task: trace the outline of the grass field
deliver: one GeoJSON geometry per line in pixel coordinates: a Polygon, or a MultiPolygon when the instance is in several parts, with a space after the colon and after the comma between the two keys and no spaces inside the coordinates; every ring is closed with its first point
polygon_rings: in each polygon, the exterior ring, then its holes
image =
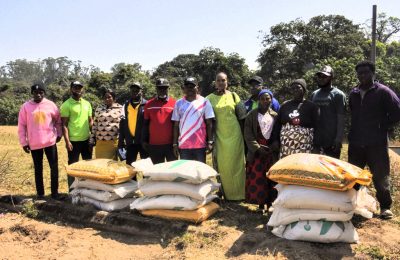
{"type": "MultiPolygon", "coordinates": [[[[33,195],[36,193],[35,188],[33,162],[30,154],[25,153],[19,145],[16,126],[0,126],[0,193],[8,193],[24,195],[33,195]]],[[[393,209],[397,215],[400,215],[400,157],[390,150],[391,164],[392,188],[394,205],[393,209]]],[[[59,161],[59,190],[62,194],[67,192],[67,176],[65,170],[65,166],[67,163],[67,153],[64,141],[62,141],[56,146],[58,147],[59,161]]],[[[47,159],[44,159],[44,182],[46,195],[50,194],[50,177],[47,159]]],[[[344,145],[342,152],[342,159],[347,161],[347,145],[344,145]]],[[[211,156],[208,156],[207,163],[211,165],[211,156]]]]}
{"type": "MultiPolygon", "coordinates": [[[[264,228],[268,217],[256,213],[257,206],[243,203],[226,203],[216,215],[199,226],[190,226],[185,234],[176,234],[174,238],[168,241],[158,240],[149,245],[140,238],[131,237],[108,233],[102,238],[101,232],[71,227],[66,224],[64,228],[51,223],[41,222],[12,214],[3,214],[0,210],[0,242],[5,248],[4,252],[0,254],[0,258],[11,259],[19,258],[19,252],[25,256],[42,255],[34,259],[57,258],[62,255],[71,257],[76,250],[75,242],[79,244],[81,257],[86,253],[87,259],[94,258],[92,254],[105,255],[111,252],[126,253],[122,258],[129,258],[143,252],[153,253],[160,257],[152,257],[148,254],[148,258],[174,258],[182,259],[186,258],[197,259],[202,258],[206,255],[213,259],[236,257],[240,259],[258,259],[268,256],[273,259],[396,259],[400,252],[398,246],[400,238],[400,157],[392,152],[391,157],[393,188],[393,210],[396,216],[392,221],[385,221],[375,218],[368,220],[361,220],[357,217],[353,221],[360,235],[361,244],[348,245],[344,243],[326,244],[311,243],[283,240],[274,236],[264,228]],[[48,236],[42,242],[38,243],[35,237],[30,242],[32,235],[23,237],[12,231],[14,227],[10,227],[17,217],[21,219],[19,224],[33,234],[46,232],[48,236]],[[74,234],[72,238],[65,238],[65,233],[74,234]],[[22,240],[26,242],[20,243],[14,243],[22,240]],[[59,249],[65,253],[59,254],[59,249]]],[[[16,126],[0,126],[0,195],[10,194],[15,195],[35,195],[35,189],[32,156],[24,152],[18,142],[16,126]]],[[[67,162],[67,154],[64,142],[58,143],[60,177],[60,192],[67,193],[66,173],[64,166],[67,162]]],[[[46,196],[50,191],[49,167],[45,158],[44,163],[44,173],[46,196]]],[[[347,158],[347,145],[343,149],[343,159],[347,158]]],[[[210,163],[209,155],[206,162],[210,163]]]]}

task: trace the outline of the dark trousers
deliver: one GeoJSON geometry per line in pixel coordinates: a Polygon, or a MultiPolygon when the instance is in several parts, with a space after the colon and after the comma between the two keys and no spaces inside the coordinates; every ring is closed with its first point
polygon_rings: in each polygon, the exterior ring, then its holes
{"type": "Polygon", "coordinates": [[[340,159],[341,149],[338,151],[337,152],[335,151],[330,147],[326,148],[323,148],[323,154],[334,158],[340,159]]]}
{"type": "Polygon", "coordinates": [[[205,163],[206,161],[206,148],[199,148],[197,149],[179,149],[180,155],[180,159],[190,160],[194,160],[205,163]]]}
{"type": "Polygon", "coordinates": [[[390,209],[392,202],[390,191],[390,164],[387,145],[361,146],[349,144],[348,153],[348,159],[349,163],[353,164],[363,169],[367,164],[372,174],[372,178],[376,191],[376,195],[377,199],[380,204],[381,209],[390,209]]]}
{"type": "Polygon", "coordinates": [[[140,154],[140,158],[143,159],[145,159],[149,157],[148,153],[144,150],[141,144],[132,144],[126,147],[126,164],[131,165],[131,163],[136,161],[137,159],[137,155],[140,154]]]}
{"type": "Polygon", "coordinates": [[[154,164],[162,163],[166,161],[171,161],[179,159],[174,155],[173,151],[173,147],[171,143],[166,145],[148,145],[148,150],[149,156],[154,164]]]}
{"type": "MultiPolygon", "coordinates": [[[[81,154],[82,159],[85,160],[92,159],[92,149],[89,145],[89,140],[85,140],[87,141],[71,141],[71,143],[73,147],[72,151],[68,151],[68,164],[71,164],[79,161],[79,157],[81,154]]],[[[75,179],[72,177],[68,176],[68,187],[70,187],[75,179]]]]}
{"type": "Polygon", "coordinates": [[[58,178],[59,174],[58,169],[58,158],[57,147],[55,143],[54,145],[41,149],[31,150],[31,154],[33,159],[35,176],[35,182],[37,194],[39,196],[44,196],[43,171],[43,150],[46,155],[50,167],[51,183],[51,194],[54,195],[58,194],[58,178]]]}

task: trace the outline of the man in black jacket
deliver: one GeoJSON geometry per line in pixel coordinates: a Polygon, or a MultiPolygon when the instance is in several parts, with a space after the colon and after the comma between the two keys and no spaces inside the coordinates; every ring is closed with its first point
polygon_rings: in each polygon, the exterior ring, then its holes
{"type": "Polygon", "coordinates": [[[138,153],[140,153],[140,158],[143,159],[148,157],[147,152],[143,149],[142,142],[142,138],[143,116],[144,106],[147,101],[142,96],[143,88],[139,82],[134,82],[129,84],[129,86],[131,93],[131,98],[124,103],[122,110],[122,115],[120,123],[119,133],[118,148],[121,149],[126,147],[126,163],[130,165],[132,162],[136,161],[138,153]]]}
{"type": "Polygon", "coordinates": [[[349,96],[349,105],[351,113],[351,123],[349,135],[349,141],[348,156],[349,162],[363,169],[367,164],[371,171],[373,181],[376,191],[376,196],[381,208],[381,218],[388,219],[393,218],[393,214],[390,210],[392,202],[390,191],[390,165],[388,153],[388,133],[391,128],[400,121],[400,101],[396,94],[388,87],[374,81],[375,77],[375,65],[371,62],[365,61],[357,64],[356,69],[359,85],[352,90],[349,96]]]}

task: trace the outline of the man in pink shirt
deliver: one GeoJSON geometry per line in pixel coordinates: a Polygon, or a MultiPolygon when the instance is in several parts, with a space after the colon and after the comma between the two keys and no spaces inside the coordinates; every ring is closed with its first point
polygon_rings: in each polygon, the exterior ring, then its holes
{"type": "Polygon", "coordinates": [[[34,162],[35,180],[37,195],[38,198],[44,198],[43,173],[43,152],[45,153],[48,160],[51,172],[51,197],[54,199],[59,199],[61,198],[58,193],[58,156],[56,143],[61,140],[62,132],[60,112],[54,103],[44,97],[45,93],[45,87],[41,84],[34,84],[31,88],[32,99],[24,103],[19,111],[18,128],[19,141],[23,149],[27,153],[31,153],[34,162]]]}
{"type": "Polygon", "coordinates": [[[208,99],[206,99],[198,94],[198,84],[196,78],[190,77],[185,79],[183,87],[184,97],[178,100],[175,105],[172,116],[172,121],[174,122],[173,143],[174,152],[177,157],[180,155],[180,159],[195,160],[205,163],[206,161],[206,151],[211,151],[213,147],[212,122],[215,117],[212,106],[208,99]]]}

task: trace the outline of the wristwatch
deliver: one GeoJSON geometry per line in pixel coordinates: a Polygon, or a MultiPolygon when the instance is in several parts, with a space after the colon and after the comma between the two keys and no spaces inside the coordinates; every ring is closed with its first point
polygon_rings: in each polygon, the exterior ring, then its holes
{"type": "Polygon", "coordinates": [[[208,141],[208,144],[212,144],[210,145],[214,144],[214,141],[208,141]]]}
{"type": "Polygon", "coordinates": [[[178,146],[178,145],[179,144],[175,143],[174,142],[173,147],[178,146]]]}

